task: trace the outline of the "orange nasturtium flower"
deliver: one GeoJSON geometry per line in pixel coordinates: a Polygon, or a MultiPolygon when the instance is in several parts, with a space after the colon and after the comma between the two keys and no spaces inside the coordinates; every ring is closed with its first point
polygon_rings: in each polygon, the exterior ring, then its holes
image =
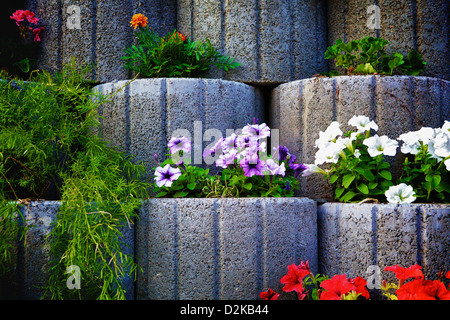
{"type": "Polygon", "coordinates": [[[135,29],[139,26],[146,27],[148,22],[148,18],[142,14],[138,13],[140,14],[134,14],[132,17],[132,21],[131,19],[130,23],[134,28],[135,29]]]}

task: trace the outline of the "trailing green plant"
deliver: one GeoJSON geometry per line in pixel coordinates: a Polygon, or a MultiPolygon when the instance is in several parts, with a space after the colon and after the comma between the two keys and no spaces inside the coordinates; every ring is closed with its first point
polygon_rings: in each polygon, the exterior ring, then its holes
{"type": "Polygon", "coordinates": [[[233,58],[223,55],[212,46],[209,39],[202,41],[193,41],[175,30],[172,32],[162,37],[158,36],[155,32],[147,27],[146,22],[146,17],[140,14],[133,16],[132,24],[139,29],[136,33],[137,43],[125,49],[126,55],[122,57],[125,61],[125,68],[133,71],[139,74],[139,77],[147,78],[162,77],[203,77],[213,66],[226,71],[236,68],[241,63],[236,63],[233,58]]]}
{"type": "MultiPolygon", "coordinates": [[[[354,74],[358,75],[377,74],[383,74],[392,75],[395,71],[403,74],[416,76],[425,69],[426,64],[421,55],[414,50],[411,50],[406,57],[402,53],[395,52],[391,55],[386,53],[385,48],[389,41],[381,38],[369,37],[351,41],[348,44],[343,42],[342,39],[337,39],[333,46],[328,47],[324,55],[325,59],[333,59],[338,67],[342,66],[346,70],[349,75],[354,74]]],[[[332,75],[338,75],[335,71],[332,75]]]]}
{"type": "MultiPolygon", "coordinates": [[[[0,81],[0,196],[2,201],[17,202],[21,199],[37,200],[42,199],[61,200],[61,206],[47,239],[50,246],[51,263],[48,282],[45,287],[45,298],[58,299],[72,298],[125,299],[125,290],[121,281],[125,277],[134,275],[138,267],[131,256],[124,253],[122,239],[123,231],[132,224],[142,199],[146,197],[149,185],[144,181],[145,167],[117,149],[111,146],[96,133],[100,124],[96,109],[110,97],[96,94],[91,90],[91,85],[84,80],[91,71],[90,66],[78,66],[73,59],[60,73],[53,75],[46,72],[33,72],[29,82],[14,80],[0,81]],[[65,271],[71,266],[79,266],[81,274],[81,290],[71,290],[66,284],[68,276],[65,271]]],[[[19,229],[11,209],[2,207],[0,220],[7,225],[11,236],[4,243],[14,242],[13,236],[19,229]]],[[[8,254],[2,253],[2,257],[8,259],[8,254]]]]}

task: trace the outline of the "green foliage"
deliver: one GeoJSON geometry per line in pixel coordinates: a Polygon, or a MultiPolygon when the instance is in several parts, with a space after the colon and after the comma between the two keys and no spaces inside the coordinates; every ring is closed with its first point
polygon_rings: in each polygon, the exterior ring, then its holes
{"type": "MultiPolygon", "coordinates": [[[[78,67],[73,60],[58,74],[53,76],[45,72],[32,74],[29,82],[13,80],[0,82],[0,201],[15,201],[26,198],[37,199],[56,199],[61,201],[61,206],[48,237],[52,261],[45,296],[54,299],[74,298],[123,299],[125,293],[121,280],[126,276],[133,276],[138,268],[132,257],[123,253],[121,240],[122,232],[132,224],[141,201],[146,196],[150,185],[144,182],[145,167],[111,146],[94,132],[99,125],[97,108],[109,98],[91,92],[90,84],[83,80],[91,71],[90,67],[78,67]],[[68,290],[66,268],[72,265],[78,266],[81,271],[82,281],[80,290],[68,290]]],[[[13,215],[14,210],[2,207],[0,219],[8,228],[9,236],[1,239],[0,248],[11,247],[19,228],[13,215]]],[[[9,259],[9,254],[1,251],[2,259],[9,259]]]]}
{"type": "Polygon", "coordinates": [[[399,181],[414,186],[414,190],[416,193],[416,197],[420,199],[420,202],[448,203],[450,200],[450,175],[444,164],[444,161],[439,161],[428,152],[428,145],[421,143],[418,153],[412,156],[412,160],[407,156],[403,164],[403,171],[399,181]]]}
{"type": "Polygon", "coordinates": [[[137,38],[137,44],[125,49],[126,54],[123,58],[127,69],[134,71],[141,77],[151,78],[158,77],[202,77],[213,65],[226,71],[235,68],[241,64],[234,62],[233,58],[221,54],[213,47],[207,38],[204,42],[198,41],[192,41],[188,38],[184,38],[180,33],[174,31],[161,38],[151,30],[140,26],[139,30],[136,34],[137,38]]]}
{"type": "MultiPolygon", "coordinates": [[[[368,136],[358,132],[355,140],[351,141],[349,147],[342,149],[340,159],[337,163],[331,163],[331,168],[324,176],[330,183],[335,185],[335,199],[340,202],[351,202],[360,201],[369,198],[380,200],[384,199],[384,193],[389,187],[393,185],[392,176],[389,170],[390,165],[381,154],[374,157],[370,156],[368,152],[368,147],[362,143],[368,136]]],[[[350,138],[351,131],[344,135],[350,138]]]]}
{"type": "Polygon", "coordinates": [[[426,62],[424,62],[420,54],[413,50],[411,50],[406,58],[401,53],[395,52],[390,56],[385,52],[385,46],[390,42],[382,38],[366,37],[362,39],[350,41],[347,45],[340,39],[336,40],[335,45],[328,47],[324,55],[325,59],[334,59],[337,67],[341,66],[345,68],[348,74],[366,75],[367,74],[384,74],[391,75],[396,71],[408,75],[417,75],[425,69],[426,62]]]}

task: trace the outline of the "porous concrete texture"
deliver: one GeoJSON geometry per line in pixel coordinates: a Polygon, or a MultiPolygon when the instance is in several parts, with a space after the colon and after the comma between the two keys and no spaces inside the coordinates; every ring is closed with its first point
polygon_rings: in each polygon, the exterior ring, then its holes
{"type": "Polygon", "coordinates": [[[325,1],[319,0],[310,1],[278,0],[238,0],[228,1],[178,0],[177,27],[179,31],[194,40],[202,40],[209,39],[214,46],[222,53],[232,57],[243,65],[238,68],[225,72],[215,69],[210,72],[209,77],[214,78],[224,78],[230,80],[262,85],[267,84],[277,84],[288,81],[309,77],[320,72],[327,71],[327,61],[322,58],[327,47],[325,1]]]}
{"type": "MultiPolygon", "coordinates": [[[[366,279],[375,275],[375,269],[379,268],[381,279],[397,283],[394,272],[384,271],[386,266],[398,265],[402,267],[408,267],[415,264],[420,265],[426,279],[437,280],[439,271],[450,271],[450,205],[446,204],[358,204],[326,203],[318,206],[319,272],[328,275],[332,275],[345,273],[349,278],[360,276],[366,279]]],[[[369,280],[381,284],[380,278],[369,280]]]]}
{"type": "MultiPolygon", "coordinates": [[[[28,204],[23,205],[19,207],[23,217],[23,225],[28,227],[26,234],[25,240],[18,241],[17,245],[14,269],[4,285],[9,286],[14,294],[13,299],[40,300],[44,292],[43,287],[48,280],[50,263],[48,236],[52,229],[52,225],[56,220],[62,202],[56,201],[33,201],[28,204]]],[[[120,241],[123,242],[123,253],[130,255],[134,255],[134,227],[131,228],[125,227],[120,231],[124,234],[120,241]]],[[[124,280],[123,287],[127,290],[126,295],[127,299],[134,299],[134,281],[127,276],[124,280]]],[[[12,298],[6,295],[5,299],[12,298]]]]}
{"type": "Polygon", "coordinates": [[[448,62],[448,53],[450,49],[448,21],[450,8],[448,0],[421,0],[409,1],[387,0],[330,0],[327,7],[328,21],[327,27],[329,47],[339,38],[346,42],[360,39],[367,36],[380,37],[391,42],[387,45],[388,53],[399,52],[406,56],[410,50],[414,49],[419,52],[427,63],[426,69],[421,75],[440,78],[450,80],[450,66],[448,62]],[[370,6],[378,5],[380,16],[379,29],[371,28],[375,12],[370,6]]]}
{"type": "Polygon", "coordinates": [[[171,199],[165,198],[145,201],[139,212],[139,219],[136,225],[136,259],[144,271],[138,274],[136,286],[138,299],[179,300],[258,299],[259,293],[269,287],[278,292],[282,292],[280,278],[287,273],[287,265],[294,263],[299,264],[301,260],[309,260],[313,272],[317,272],[317,203],[307,198],[221,198],[171,199]]]}
{"type": "Polygon", "coordinates": [[[53,72],[58,70],[74,56],[79,64],[88,63],[94,63],[95,67],[91,79],[101,82],[126,79],[130,77],[130,72],[123,67],[124,61],[121,57],[125,55],[124,49],[135,42],[134,30],[129,23],[134,13],[144,13],[148,18],[148,26],[162,36],[176,29],[176,0],[152,0],[140,1],[136,0],[128,1],[123,0],[111,1],[71,0],[67,1],[55,0],[27,0],[26,8],[35,12],[45,29],[42,34],[41,51],[38,60],[38,67],[53,72]]]}
{"type": "MultiPolygon", "coordinates": [[[[375,76],[343,76],[328,78],[312,78],[295,81],[280,85],[273,90],[269,118],[270,128],[279,129],[280,145],[285,145],[297,156],[299,161],[305,163],[314,163],[316,151],[315,141],[319,136],[319,131],[325,131],[332,121],[339,121],[343,132],[356,129],[348,125],[348,120],[355,115],[364,115],[375,121],[379,127],[378,135],[386,135],[393,139],[397,139],[400,134],[419,129],[423,126],[436,127],[441,127],[446,119],[450,119],[450,82],[445,80],[427,77],[395,76],[375,76]]],[[[315,199],[333,200],[333,190],[320,174],[314,174],[302,179],[302,191],[301,195],[315,199]]],[[[394,176],[401,170],[401,158],[386,157],[391,163],[394,176]]],[[[401,150],[397,149],[397,155],[401,150]]]]}
{"type": "Polygon", "coordinates": [[[261,123],[264,119],[264,107],[261,91],[249,85],[231,81],[216,79],[173,78],[136,79],[127,85],[127,81],[112,82],[97,86],[93,89],[104,94],[117,92],[114,97],[100,108],[99,113],[102,118],[101,136],[112,144],[135,156],[137,161],[144,161],[149,169],[155,167],[156,163],[152,155],[157,153],[161,161],[167,152],[167,143],[172,136],[189,135],[193,148],[191,156],[192,163],[197,164],[203,163],[202,150],[220,137],[208,137],[203,135],[207,129],[217,129],[222,137],[228,136],[227,129],[234,131],[252,123],[255,116],[261,123]]]}

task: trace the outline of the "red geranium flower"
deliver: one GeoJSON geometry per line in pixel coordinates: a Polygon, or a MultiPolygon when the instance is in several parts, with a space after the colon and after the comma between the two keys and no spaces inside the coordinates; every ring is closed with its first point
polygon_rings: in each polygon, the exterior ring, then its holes
{"type": "Polygon", "coordinates": [[[265,300],[277,300],[280,294],[279,294],[276,292],[269,288],[268,290],[260,293],[260,298],[261,298],[265,300]]]}
{"type": "Polygon", "coordinates": [[[450,279],[450,271],[448,271],[445,276],[446,278],[450,279]]]}
{"type": "Polygon", "coordinates": [[[401,287],[404,281],[410,278],[424,278],[422,271],[421,272],[422,267],[418,265],[414,265],[407,268],[401,267],[397,265],[393,266],[389,266],[385,268],[385,271],[391,271],[395,273],[397,279],[399,279],[399,287],[401,287]]]}
{"type": "Polygon", "coordinates": [[[399,300],[450,300],[450,291],[446,289],[444,284],[442,282],[435,280],[428,280],[416,279],[406,283],[400,288],[396,292],[397,296],[399,300]]]}
{"type": "Polygon", "coordinates": [[[368,282],[364,279],[360,277],[356,277],[355,279],[348,279],[350,283],[352,283],[356,288],[355,292],[360,294],[367,299],[369,299],[370,296],[368,291],[366,287],[367,283],[368,282]]]}
{"type": "Polygon", "coordinates": [[[44,27],[40,27],[42,28],[36,28],[32,30],[34,36],[34,40],[35,42],[39,42],[41,41],[40,34],[44,29],[44,27]]]}
{"type": "Polygon", "coordinates": [[[303,292],[302,280],[305,276],[309,274],[309,270],[300,266],[294,265],[296,264],[292,264],[287,267],[288,269],[288,274],[284,276],[280,279],[280,283],[286,285],[282,288],[284,292],[289,292],[294,291],[298,293],[298,294],[303,292]]]}
{"type": "Polygon", "coordinates": [[[322,292],[320,296],[320,300],[340,300],[343,295],[352,291],[356,291],[356,286],[350,282],[344,274],[342,275],[336,275],[329,279],[322,281],[323,282],[319,285],[326,290],[322,292]]]}

